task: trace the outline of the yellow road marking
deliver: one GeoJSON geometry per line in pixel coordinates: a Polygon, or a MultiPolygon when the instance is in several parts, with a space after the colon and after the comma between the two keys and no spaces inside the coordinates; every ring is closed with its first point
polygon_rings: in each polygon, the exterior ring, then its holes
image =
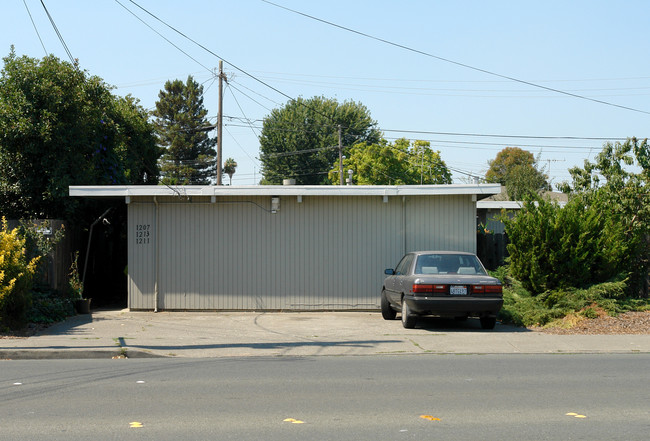
{"type": "Polygon", "coordinates": [[[431,421],[440,421],[440,418],[438,418],[428,415],[421,415],[420,418],[425,419],[431,421]]]}
{"type": "Polygon", "coordinates": [[[588,418],[584,415],[578,414],[574,412],[564,414],[567,416],[572,416],[576,418],[588,418]]]}
{"type": "Polygon", "coordinates": [[[130,428],[142,428],[143,426],[143,424],[139,422],[129,422],[130,428]]]}
{"type": "Polygon", "coordinates": [[[287,422],[291,422],[293,424],[304,424],[304,422],[303,421],[292,418],[287,418],[282,421],[287,422]]]}

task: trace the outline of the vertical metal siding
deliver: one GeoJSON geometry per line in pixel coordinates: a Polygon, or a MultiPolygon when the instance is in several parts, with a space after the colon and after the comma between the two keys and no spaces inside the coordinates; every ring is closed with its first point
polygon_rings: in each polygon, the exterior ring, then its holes
{"type": "MultiPolygon", "coordinates": [[[[282,197],[277,214],[270,213],[270,197],[218,198],[216,203],[192,201],[184,202],[170,197],[159,201],[159,229],[159,308],[173,310],[214,309],[218,310],[239,309],[294,310],[325,309],[366,309],[379,307],[379,294],[385,268],[394,267],[404,252],[416,249],[456,249],[475,252],[474,206],[470,196],[442,196],[392,197],[385,203],[381,197],[355,196],[304,196],[301,203],[294,197],[282,197]]],[[[132,244],[129,248],[129,306],[134,309],[152,309],[155,266],[155,246],[139,247],[132,244]]],[[[155,204],[132,204],[129,208],[129,240],[133,242],[136,224],[154,223],[155,204]]]]}
{"type": "Polygon", "coordinates": [[[407,251],[424,250],[454,250],[472,252],[476,252],[475,206],[469,194],[461,196],[431,196],[411,197],[406,199],[407,239],[407,251]]]}
{"type": "Polygon", "coordinates": [[[128,280],[128,307],[132,309],[154,309],[155,258],[156,245],[155,240],[155,209],[153,203],[131,203],[128,208],[128,280]],[[142,230],[143,226],[148,226],[149,237],[137,237],[142,230]]]}

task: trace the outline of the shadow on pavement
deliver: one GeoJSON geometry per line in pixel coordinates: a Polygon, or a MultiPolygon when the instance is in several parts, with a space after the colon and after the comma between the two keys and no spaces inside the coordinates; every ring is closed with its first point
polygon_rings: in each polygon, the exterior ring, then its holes
{"type": "Polygon", "coordinates": [[[393,343],[401,343],[401,340],[360,340],[356,341],[329,341],[317,342],[313,341],[297,342],[276,342],[254,343],[227,343],[196,345],[141,345],[125,343],[124,347],[128,349],[157,350],[155,351],[172,350],[194,350],[217,349],[223,349],[246,348],[258,350],[271,349],[288,349],[306,347],[311,347],[324,348],[333,347],[370,348],[380,344],[393,343]]]}
{"type": "Polygon", "coordinates": [[[477,332],[492,333],[496,332],[501,333],[522,333],[533,332],[526,328],[502,324],[498,322],[494,329],[490,330],[486,330],[482,329],[478,318],[469,318],[465,320],[458,320],[451,318],[425,317],[419,317],[416,326],[417,329],[421,329],[438,332],[443,331],[477,332]]]}
{"type": "Polygon", "coordinates": [[[93,322],[92,314],[81,314],[75,316],[69,317],[62,322],[56,323],[46,328],[41,329],[36,335],[76,335],[80,333],[74,330],[80,326],[93,322]]]}

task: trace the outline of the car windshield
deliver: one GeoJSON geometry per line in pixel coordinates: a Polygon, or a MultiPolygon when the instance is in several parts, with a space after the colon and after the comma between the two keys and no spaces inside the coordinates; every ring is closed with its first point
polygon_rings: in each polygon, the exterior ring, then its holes
{"type": "Polygon", "coordinates": [[[459,254],[425,254],[418,256],[415,268],[415,274],[448,274],[471,275],[487,275],[481,263],[475,255],[459,254]]]}

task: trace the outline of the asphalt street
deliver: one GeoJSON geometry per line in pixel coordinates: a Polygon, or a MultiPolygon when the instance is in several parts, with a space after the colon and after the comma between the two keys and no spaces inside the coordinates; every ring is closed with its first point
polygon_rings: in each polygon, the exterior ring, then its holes
{"type": "Polygon", "coordinates": [[[417,355],[315,356],[69,360],[26,360],[0,361],[0,439],[13,441],[110,439],[115,440],[303,440],[398,440],[402,439],[489,440],[646,440],[650,429],[649,354],[516,354],[450,355],[424,354],[417,355]]]}

